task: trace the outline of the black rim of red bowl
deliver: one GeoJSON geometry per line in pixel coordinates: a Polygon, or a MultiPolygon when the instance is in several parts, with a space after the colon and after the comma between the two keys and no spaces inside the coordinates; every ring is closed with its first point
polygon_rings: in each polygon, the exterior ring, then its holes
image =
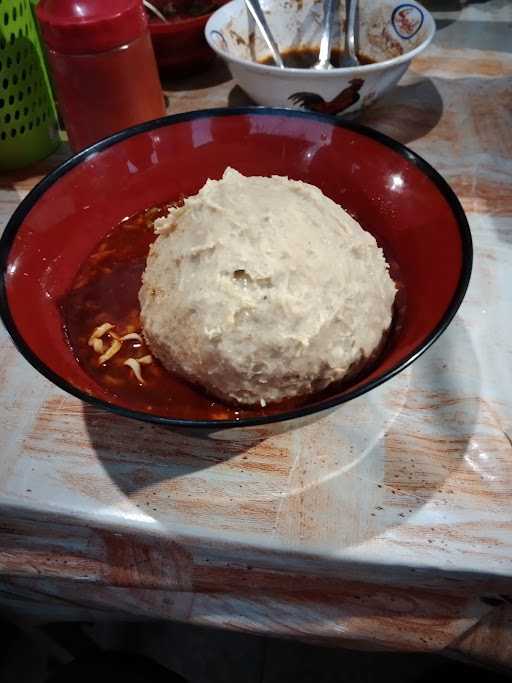
{"type": "Polygon", "coordinates": [[[359,397],[394,377],[422,355],[444,332],[455,315],[463,300],[470,280],[473,258],[473,249],[470,228],[464,211],[457,197],[447,182],[427,161],[402,144],[377,131],[355,123],[343,121],[330,116],[297,110],[262,107],[209,109],[168,116],[143,123],[119,132],[101,140],[70,158],[41,180],[22,201],[11,217],[0,240],[0,315],[6,328],[19,351],[31,365],[54,384],[68,393],[93,406],[105,409],[122,416],[172,427],[219,429],[226,428],[255,426],[300,418],[332,408],[359,397]],[[286,412],[251,418],[220,420],[188,419],[173,418],[129,409],[92,396],[77,388],[61,377],[42,362],[24,340],[17,328],[9,307],[6,288],[6,271],[9,260],[9,254],[19,229],[28,213],[50,186],[69,171],[87,158],[129,137],[170,125],[199,118],[223,117],[240,115],[293,117],[319,121],[338,127],[342,127],[373,139],[398,153],[428,176],[446,200],[455,216],[459,228],[462,246],[462,267],[458,284],[451,301],[439,323],[425,339],[399,363],[377,378],[341,395],[325,399],[313,404],[307,404],[286,412]]]}

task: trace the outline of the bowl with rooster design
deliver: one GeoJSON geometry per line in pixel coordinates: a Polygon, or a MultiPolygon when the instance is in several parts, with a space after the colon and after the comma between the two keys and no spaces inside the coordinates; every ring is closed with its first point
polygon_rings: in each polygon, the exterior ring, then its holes
{"type": "Polygon", "coordinates": [[[323,0],[259,0],[285,63],[285,68],[278,68],[273,63],[270,52],[247,10],[243,0],[232,0],[214,13],[210,18],[205,28],[206,39],[214,51],[225,61],[238,85],[258,104],[268,106],[283,106],[308,110],[331,115],[348,114],[367,106],[394,87],[407,70],[413,58],[426,49],[435,34],[435,22],[430,13],[416,1],[383,0],[377,4],[374,0],[359,0],[359,26],[357,52],[362,65],[351,68],[337,67],[343,55],[345,0],[335,3],[332,42],[332,70],[318,70],[311,68],[318,54],[323,22],[323,0]]]}

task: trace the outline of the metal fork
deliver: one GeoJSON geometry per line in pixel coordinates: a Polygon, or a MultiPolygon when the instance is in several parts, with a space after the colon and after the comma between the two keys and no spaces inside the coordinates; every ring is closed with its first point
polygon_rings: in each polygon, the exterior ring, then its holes
{"type": "Polygon", "coordinates": [[[358,0],[346,0],[346,20],[345,24],[346,28],[345,33],[345,45],[344,54],[341,60],[340,66],[345,68],[359,66],[360,64],[356,52],[356,47],[355,32],[359,27],[356,28],[356,18],[358,14],[358,0]]]}
{"type": "Polygon", "coordinates": [[[335,4],[334,0],[325,0],[324,5],[324,22],[322,35],[321,39],[318,59],[312,68],[319,70],[325,70],[334,68],[330,60],[332,39],[332,24],[334,4],[335,4]]]}

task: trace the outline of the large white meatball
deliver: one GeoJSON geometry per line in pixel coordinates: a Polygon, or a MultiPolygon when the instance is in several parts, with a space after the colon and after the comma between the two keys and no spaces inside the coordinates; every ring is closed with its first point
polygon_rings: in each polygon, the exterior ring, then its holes
{"type": "Polygon", "coordinates": [[[144,335],[150,347],[166,368],[204,387],[209,393],[234,404],[264,404],[320,390],[344,377],[373,353],[391,322],[395,288],[385,260],[372,235],[362,229],[353,218],[314,186],[282,177],[245,177],[229,167],[220,181],[208,180],[198,194],[187,199],[182,207],[170,209],[168,216],[154,221],[157,238],[150,251],[139,296],[144,335]]]}

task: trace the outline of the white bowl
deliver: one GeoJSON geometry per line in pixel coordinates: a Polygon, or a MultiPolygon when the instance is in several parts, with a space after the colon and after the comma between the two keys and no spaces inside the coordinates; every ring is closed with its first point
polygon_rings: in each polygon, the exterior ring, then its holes
{"type": "MultiPolygon", "coordinates": [[[[435,20],[424,7],[414,0],[405,3],[398,0],[360,0],[360,52],[377,62],[353,68],[336,68],[324,71],[310,69],[288,68],[283,69],[258,63],[271,55],[245,6],[244,0],[233,0],[217,10],[210,18],[205,28],[206,39],[211,47],[228,65],[234,79],[257,104],[303,108],[319,112],[333,114],[353,112],[371,103],[395,85],[407,69],[412,59],[426,49],[435,34],[435,20]]],[[[259,0],[282,55],[292,48],[318,47],[322,28],[323,0],[259,0]]],[[[344,32],[345,0],[339,0],[334,23],[333,47],[343,48],[344,32]]]]}

